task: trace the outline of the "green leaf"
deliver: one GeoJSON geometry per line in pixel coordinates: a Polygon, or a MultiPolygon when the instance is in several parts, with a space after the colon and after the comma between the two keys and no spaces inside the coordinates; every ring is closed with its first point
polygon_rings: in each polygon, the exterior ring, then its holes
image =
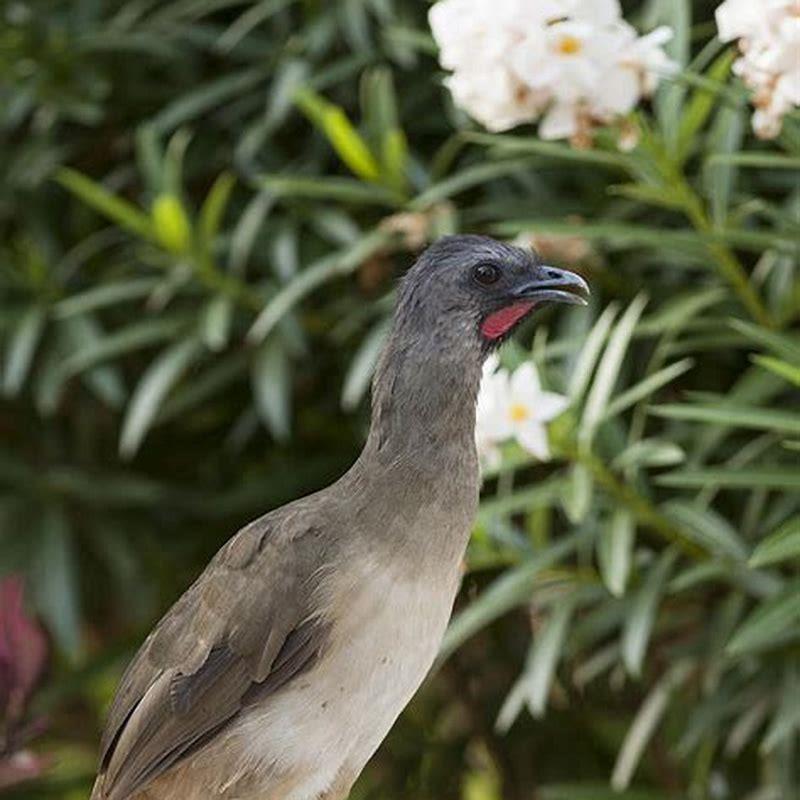
{"type": "Polygon", "coordinates": [[[119,447],[120,455],[124,458],[131,458],[137,451],[152,425],[166,396],[184,373],[201,352],[201,345],[196,339],[190,338],[176,343],[164,350],[150,365],[144,373],[133,393],[123,422],[119,447]]]}
{"type": "Polygon", "coordinates": [[[61,168],[57,173],[57,181],[65,188],[94,209],[115,223],[144,239],[152,241],[157,237],[152,223],[149,217],[137,207],[107,191],[104,187],[76,171],[69,168],[61,168]]]}
{"type": "Polygon", "coordinates": [[[191,223],[179,198],[171,194],[161,194],[153,201],[152,212],[153,225],[158,242],[169,251],[179,255],[187,252],[190,246],[192,237],[191,223]]]}
{"type": "Polygon", "coordinates": [[[597,544],[597,553],[601,576],[604,584],[610,593],[616,597],[624,596],[630,575],[635,531],[635,522],[633,516],[627,511],[623,509],[616,509],[607,524],[603,526],[597,544]]]}
{"type": "Polygon", "coordinates": [[[652,395],[660,389],[691,369],[694,365],[694,359],[687,358],[667,366],[645,378],[620,394],[609,403],[602,416],[603,421],[611,418],[624,411],[631,406],[652,395]]]}
{"type": "Polygon", "coordinates": [[[564,644],[575,606],[575,597],[560,599],[552,610],[548,620],[535,638],[533,655],[530,668],[526,676],[526,690],[527,702],[533,716],[540,719],[544,714],[551,686],[555,672],[564,644]]]}
{"type": "Polygon", "coordinates": [[[800,366],[796,366],[784,361],[772,357],[756,355],[752,357],[753,362],[790,382],[799,387],[800,387],[800,366]]]}
{"type": "Polygon", "coordinates": [[[651,407],[650,412],[656,416],[673,419],[707,423],[713,425],[723,425],[749,429],[772,431],[780,433],[800,433],[800,414],[768,408],[727,404],[708,405],[692,404],[667,404],[651,407]]]}
{"type": "Polygon", "coordinates": [[[200,332],[206,346],[212,351],[219,351],[225,348],[229,340],[233,314],[234,310],[233,303],[230,298],[224,295],[215,296],[207,305],[200,321],[200,332]]]}
{"type": "Polygon", "coordinates": [[[609,187],[608,191],[610,195],[623,197],[641,203],[678,211],[684,209],[686,204],[685,197],[682,193],[667,186],[638,183],[631,183],[627,184],[621,184],[609,187]]]}
{"type": "Polygon", "coordinates": [[[31,367],[36,350],[45,328],[46,316],[43,309],[34,307],[27,311],[17,325],[7,344],[5,355],[5,362],[3,372],[3,393],[7,396],[15,396],[21,391],[31,367]]]}
{"type": "Polygon", "coordinates": [[[589,469],[581,463],[575,463],[570,470],[568,478],[564,483],[561,495],[562,505],[567,516],[571,523],[576,524],[584,520],[591,509],[594,486],[594,479],[589,469]]]}
{"type": "Polygon", "coordinates": [[[348,274],[358,268],[364,261],[388,242],[391,235],[381,230],[375,230],[363,236],[351,246],[337,253],[324,257],[305,269],[294,278],[269,301],[254,322],[248,334],[249,342],[262,342],[276,325],[294,306],[315,289],[335,277],[348,274]]]}
{"type": "Polygon", "coordinates": [[[759,488],[793,491],[800,490],[800,469],[767,465],[751,469],[726,467],[703,469],[688,469],[675,471],[655,478],[655,482],[666,487],[704,489],[719,488],[751,490],[759,488]]]}
{"type": "Polygon", "coordinates": [[[464,132],[462,136],[464,140],[477,144],[488,146],[504,154],[529,154],[542,156],[548,159],[570,161],[595,166],[602,166],[625,170],[630,167],[631,157],[624,154],[593,149],[576,148],[563,143],[546,141],[528,136],[501,135],[471,132],[464,132]]]}
{"type": "Polygon", "coordinates": [[[352,360],[346,376],[342,393],[342,407],[346,410],[352,410],[356,408],[366,393],[383,346],[390,329],[390,320],[386,319],[376,324],[364,339],[352,360]]]}
{"type": "Polygon", "coordinates": [[[679,446],[671,442],[654,438],[647,438],[635,442],[617,455],[612,463],[613,468],[617,470],[624,470],[632,467],[641,468],[672,466],[685,461],[685,453],[679,446]]]}
{"type": "MultiPolygon", "coordinates": [[[[684,162],[691,153],[696,142],[698,133],[705,125],[718,99],[718,95],[713,91],[707,88],[696,88],[685,108],[679,125],[677,150],[679,161],[684,162]]],[[[728,49],[717,58],[708,69],[707,76],[711,81],[719,82],[726,81],[735,56],[734,50],[728,49]]]]}
{"type": "Polygon", "coordinates": [[[556,668],[561,655],[570,621],[574,612],[576,598],[572,596],[559,600],[550,611],[548,619],[537,633],[532,644],[527,664],[522,674],[508,696],[500,712],[496,725],[497,729],[506,733],[518,715],[523,703],[527,704],[532,715],[538,719],[544,716],[551,687],[556,668]]]}
{"type": "MultiPolygon", "coordinates": [[[[49,375],[43,375],[37,388],[37,406],[43,414],[51,414],[56,411],[62,388],[67,376],[63,368],[68,359],[78,352],[100,346],[105,338],[105,332],[92,316],[88,315],[70,316],[58,325],[62,334],[59,338],[58,347],[53,351],[54,359],[53,368],[49,375]]],[[[123,407],[127,394],[120,366],[116,364],[104,364],[84,371],[81,376],[82,382],[110,408],[117,410],[123,407]]]]}
{"type": "Polygon", "coordinates": [[[800,560],[800,516],[795,516],[788,520],[775,531],[769,535],[757,545],[749,561],[749,566],[756,568],[762,567],[791,560],[800,560]]]}
{"type": "Polygon", "coordinates": [[[53,316],[59,319],[63,319],[99,310],[123,302],[127,302],[140,299],[150,294],[160,282],[158,278],[136,278],[128,280],[101,285],[91,289],[73,294],[57,302],[53,307],[53,316]]]}
{"type": "Polygon", "coordinates": [[[643,295],[639,295],[631,303],[621,317],[610,336],[606,350],[601,359],[584,408],[579,435],[581,442],[586,446],[592,441],[597,428],[602,420],[636,325],[647,301],[643,295]]]}
{"type": "MultiPolygon", "coordinates": [[[[721,242],[735,245],[741,249],[761,254],[766,250],[777,250],[792,255],[796,252],[796,242],[790,235],[782,235],[775,231],[766,232],[729,228],[703,233],[691,230],[672,230],[627,223],[607,222],[584,224],[544,218],[514,219],[493,224],[490,228],[492,232],[502,236],[512,236],[522,233],[534,233],[558,235],[579,235],[589,239],[602,241],[609,250],[625,250],[643,248],[650,250],[661,248],[692,257],[692,264],[707,265],[707,245],[721,242]]],[[[479,165],[486,168],[493,165],[479,165]]]]}
{"type": "Polygon", "coordinates": [[[728,292],[720,288],[713,288],[703,291],[694,290],[688,293],[683,293],[666,300],[659,309],[642,320],[637,327],[636,335],[653,336],[682,329],[688,322],[698,316],[707,309],[725,300],[728,292]]]}
{"type": "Polygon", "coordinates": [[[655,620],[656,610],[668,578],[676,559],[675,551],[666,550],[648,572],[642,584],[633,597],[625,621],[622,633],[621,646],[622,659],[629,674],[634,677],[640,678],[645,655],[655,620]]]}
{"type": "Polygon", "coordinates": [[[408,166],[408,148],[406,138],[400,126],[394,82],[391,71],[387,68],[379,67],[367,72],[362,80],[362,103],[372,151],[380,155],[381,169],[384,182],[400,193],[405,192],[407,180],[406,173],[408,166]]]}
{"type": "Polygon", "coordinates": [[[784,359],[792,364],[800,365],[800,338],[784,333],[779,333],[742,320],[732,319],[729,323],[731,327],[752,341],[770,351],[778,357],[784,359]]]}
{"type": "Polygon", "coordinates": [[[800,639],[800,582],[795,582],[782,592],[759,605],[745,620],[731,639],[727,647],[728,655],[739,656],[783,645],[800,639]]]}
{"type": "Polygon", "coordinates": [[[278,197],[297,197],[357,204],[372,204],[393,207],[397,205],[397,197],[387,188],[366,183],[350,178],[330,177],[326,176],[311,178],[277,175],[265,175],[260,178],[261,184],[265,190],[278,197]]]}
{"type": "Polygon", "coordinates": [[[731,165],[761,169],[795,170],[800,169],[800,157],[768,152],[735,152],[737,153],[716,154],[709,157],[709,163],[731,165]]]}
{"type": "Polygon", "coordinates": [[[262,419],[273,437],[279,441],[285,441],[289,436],[291,424],[290,418],[291,398],[291,375],[288,354],[277,337],[272,337],[260,346],[252,365],[252,383],[257,408],[262,419]]]}
{"type": "Polygon", "coordinates": [[[512,609],[529,601],[532,593],[544,572],[572,553],[583,539],[581,535],[575,534],[560,540],[534,556],[522,565],[506,572],[494,582],[472,603],[454,616],[443,641],[439,656],[440,663],[447,658],[467,640],[495,620],[512,609]]]}
{"type": "Polygon", "coordinates": [[[228,172],[223,172],[217,178],[211,188],[200,210],[198,223],[199,239],[206,254],[210,259],[213,243],[220,230],[224,214],[228,206],[232,192],[236,182],[235,176],[228,172]]]}
{"type": "Polygon", "coordinates": [[[261,0],[251,5],[228,26],[215,42],[215,46],[220,52],[227,53],[234,49],[250,32],[286,6],[291,4],[295,0],[261,0]]]}
{"type": "Polygon", "coordinates": [[[718,556],[727,557],[741,562],[748,556],[748,549],[739,535],[726,519],[714,511],[686,501],[674,500],[661,505],[662,512],[672,519],[704,549],[714,553],[718,556]]]}
{"type": "Polygon", "coordinates": [[[769,726],[764,736],[760,749],[762,753],[771,753],[782,743],[792,744],[795,739],[800,728],[800,676],[798,672],[796,663],[788,663],[784,671],[784,678],[782,688],[776,704],[776,713],[769,726]]]}
{"type": "Polygon", "coordinates": [[[160,424],[179,417],[191,410],[199,407],[209,399],[233,383],[247,376],[249,366],[248,353],[241,351],[225,358],[214,364],[205,371],[193,377],[191,382],[187,382],[177,388],[163,404],[160,409],[155,424],[160,424]]]}
{"type": "Polygon", "coordinates": [[[722,162],[719,158],[739,147],[746,131],[745,109],[741,107],[733,107],[724,105],[718,111],[708,138],[708,147],[714,153],[706,161],[703,167],[703,174],[705,193],[709,200],[712,219],[716,228],[721,228],[727,224],[732,196],[738,172],[734,164],[722,162]]]}
{"type": "MultiPolygon", "coordinates": [[[[476,164],[469,166],[432,185],[413,200],[409,206],[414,210],[425,210],[435,204],[474,187],[482,185],[490,181],[505,177],[510,177],[530,168],[533,164],[532,157],[476,164]]],[[[574,226],[570,231],[575,232],[574,226]]]]}
{"type": "MultiPolygon", "coordinates": [[[[668,55],[682,67],[686,67],[689,61],[691,50],[692,7],[689,0],[660,0],[658,6],[660,19],[672,29],[674,35],[665,48],[668,55]]],[[[676,155],[679,147],[680,126],[684,116],[683,106],[687,88],[676,80],[667,79],[660,86],[655,98],[656,111],[665,142],[670,153],[676,155]]]]}
{"type": "Polygon", "coordinates": [[[329,102],[310,89],[304,88],[296,93],[295,102],[312,122],[323,132],[338,155],[354,174],[365,180],[377,182],[381,176],[380,165],[364,140],[349,120],[343,109],[329,102]]]}
{"type": "MultiPolygon", "coordinates": [[[[685,662],[677,662],[654,687],[641,705],[627,733],[618,755],[611,779],[611,785],[615,792],[621,792],[628,787],[648,744],[665,713],[672,693],[685,682],[691,673],[691,667],[685,662]]],[[[625,795],[615,795],[621,797],[625,795]]]]}
{"type": "Polygon", "coordinates": [[[154,345],[160,342],[171,339],[185,326],[185,320],[174,317],[163,317],[156,319],[146,319],[140,322],[134,323],[112,333],[91,340],[82,348],[64,360],[61,366],[63,376],[62,380],[66,380],[73,376],[98,364],[115,359],[130,352],[154,345]]]}
{"type": "Polygon", "coordinates": [[[381,160],[387,184],[391,186],[398,192],[402,194],[406,191],[407,180],[406,175],[409,164],[409,151],[406,136],[402,130],[397,129],[388,131],[382,143],[381,152],[381,160]]]}
{"type": "Polygon", "coordinates": [[[81,654],[81,621],[79,587],[73,535],[63,509],[59,506],[47,505],[42,509],[37,537],[32,585],[37,607],[63,652],[74,661],[81,654]]]}
{"type": "Polygon", "coordinates": [[[264,82],[272,68],[271,66],[246,69],[230,74],[201,85],[192,91],[179,94],[176,99],[162,108],[150,123],[157,133],[166,133],[191,120],[204,114],[228,100],[232,100],[248,90],[264,82]]]}
{"type": "Polygon", "coordinates": [[[649,790],[637,789],[625,791],[619,791],[610,787],[606,784],[580,783],[549,784],[541,786],[537,791],[542,800],[671,800],[671,795],[649,790]]]}
{"type": "Polygon", "coordinates": [[[509,493],[486,499],[481,502],[478,517],[478,524],[484,524],[494,518],[500,516],[529,511],[554,505],[562,495],[563,488],[561,479],[549,479],[509,493]]]}
{"type": "Polygon", "coordinates": [[[617,312],[617,306],[613,303],[608,305],[592,327],[579,354],[571,375],[568,390],[568,394],[574,403],[582,398],[587,388],[601,352],[607,338],[617,312]]]}

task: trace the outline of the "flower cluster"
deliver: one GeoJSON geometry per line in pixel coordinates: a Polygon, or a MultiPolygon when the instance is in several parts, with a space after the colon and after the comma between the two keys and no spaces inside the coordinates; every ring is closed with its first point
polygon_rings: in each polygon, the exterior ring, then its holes
{"type": "Polygon", "coordinates": [[[545,139],[569,138],[579,144],[587,142],[594,126],[608,123],[632,111],[643,95],[652,94],[662,76],[675,69],[662,47],[673,35],[669,28],[661,27],[642,37],[622,18],[619,0],[446,0],[439,0],[430,11],[430,24],[440,49],[441,65],[454,73],[446,80],[456,102],[489,130],[502,131],[521,123],[542,119],[538,134],[545,139]]]}
{"type": "Polygon", "coordinates": [[[756,108],[752,125],[757,135],[763,138],[774,138],[780,133],[783,117],[794,107],[800,106],[800,0],[726,0],[717,8],[716,17],[720,40],[727,42],[738,39],[741,56],[734,64],[734,71],[754,93],[753,101],[756,108]]]}
{"type": "Polygon", "coordinates": [[[488,467],[497,467],[500,461],[499,445],[506,440],[515,439],[521,447],[541,460],[549,460],[550,454],[545,424],[563,412],[569,405],[568,399],[558,394],[542,390],[537,371],[532,363],[526,361],[512,373],[499,367],[499,358],[490,355],[485,364],[477,405],[476,424],[476,439],[481,462],[488,467]]]}

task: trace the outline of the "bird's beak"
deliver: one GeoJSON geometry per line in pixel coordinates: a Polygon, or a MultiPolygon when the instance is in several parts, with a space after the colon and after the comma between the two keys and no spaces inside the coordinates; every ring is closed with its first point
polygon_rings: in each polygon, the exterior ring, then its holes
{"type": "Polygon", "coordinates": [[[570,304],[587,305],[590,292],[589,286],[583,278],[576,274],[566,270],[548,266],[539,266],[537,270],[538,276],[516,287],[512,292],[512,297],[517,300],[528,300],[538,303],[543,301],[560,302],[570,304]]]}

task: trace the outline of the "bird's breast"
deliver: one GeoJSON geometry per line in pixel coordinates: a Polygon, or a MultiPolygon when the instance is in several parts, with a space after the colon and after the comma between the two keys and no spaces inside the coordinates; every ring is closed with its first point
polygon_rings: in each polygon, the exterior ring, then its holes
{"type": "Polygon", "coordinates": [[[315,667],[243,719],[241,725],[251,761],[262,757],[281,769],[295,773],[308,770],[309,782],[324,783],[344,771],[360,772],[426,676],[434,660],[447,624],[458,584],[458,573],[452,569],[437,582],[410,579],[405,571],[399,574],[367,558],[331,575],[325,587],[328,616],[334,623],[328,646],[315,667]]]}

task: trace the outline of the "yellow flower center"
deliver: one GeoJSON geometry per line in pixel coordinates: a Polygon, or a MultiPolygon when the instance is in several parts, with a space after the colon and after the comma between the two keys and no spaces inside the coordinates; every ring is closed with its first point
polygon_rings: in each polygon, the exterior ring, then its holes
{"type": "Polygon", "coordinates": [[[530,415],[528,408],[524,405],[519,403],[513,403],[509,410],[510,417],[513,422],[518,423],[524,422],[530,415]]]}
{"type": "Polygon", "coordinates": [[[579,53],[582,48],[582,43],[577,37],[569,35],[563,35],[558,44],[558,51],[564,55],[573,55],[579,53]]]}

